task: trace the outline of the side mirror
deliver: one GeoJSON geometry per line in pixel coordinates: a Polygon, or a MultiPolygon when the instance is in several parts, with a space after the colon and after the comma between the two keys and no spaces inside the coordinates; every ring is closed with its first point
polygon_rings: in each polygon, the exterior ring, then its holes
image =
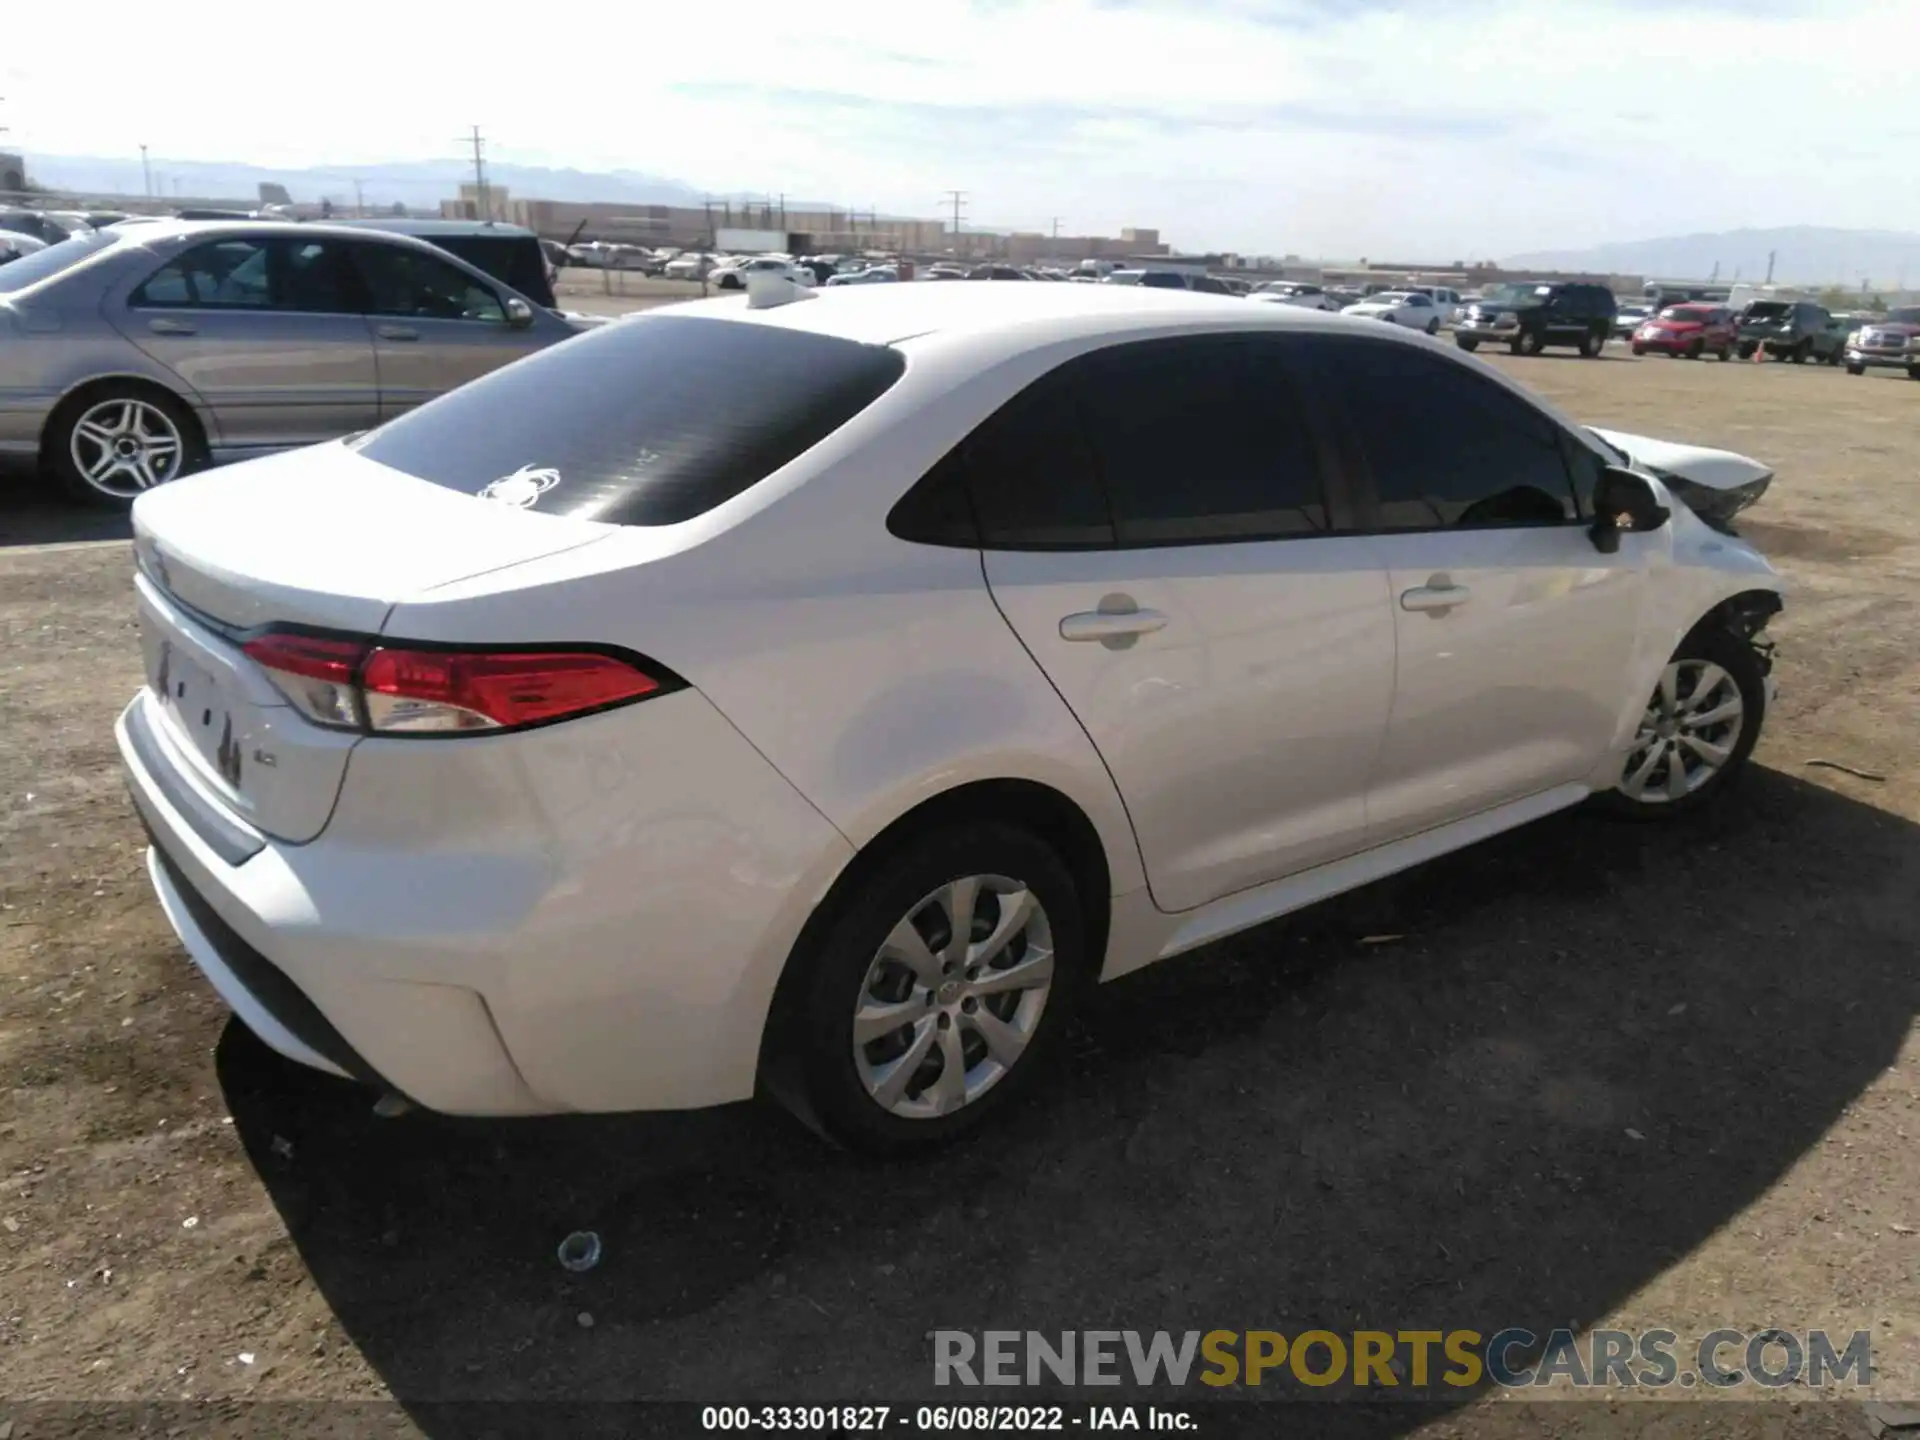
{"type": "Polygon", "coordinates": [[[517,329],[525,329],[533,323],[534,313],[529,303],[518,297],[509,297],[505,302],[505,313],[509,327],[517,329]]]}
{"type": "Polygon", "coordinates": [[[1670,511],[1659,503],[1653,490],[1644,477],[1628,469],[1609,466],[1603,472],[1594,492],[1593,502],[1595,518],[1588,532],[1596,550],[1604,554],[1617,553],[1621,531],[1648,532],[1658,530],[1670,520],[1670,511]]]}

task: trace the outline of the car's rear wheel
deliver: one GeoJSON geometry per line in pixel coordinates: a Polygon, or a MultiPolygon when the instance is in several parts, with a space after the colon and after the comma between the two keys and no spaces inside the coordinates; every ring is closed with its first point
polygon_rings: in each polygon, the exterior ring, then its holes
{"type": "Polygon", "coordinates": [[[1084,911],[1072,874],[1052,848],[1023,828],[977,821],[912,837],[863,878],[813,952],[794,956],[804,971],[805,994],[781,1043],[791,1046],[808,1118],[832,1138],[861,1151],[885,1154],[918,1150],[951,1141],[1017,1097],[1045,1069],[1087,969],[1084,911]]]}
{"type": "Polygon", "coordinates": [[[1585,358],[1598,358],[1604,353],[1605,337],[1604,332],[1590,332],[1581,336],[1579,343],[1579,354],[1585,358]]]}
{"type": "Polygon", "coordinates": [[[1730,360],[1732,352],[1730,345],[1724,343],[1717,349],[1717,358],[1722,362],[1726,362],[1730,360]]]}
{"type": "Polygon", "coordinates": [[[1688,347],[1686,351],[1686,358],[1697,361],[1703,357],[1704,351],[1703,341],[1695,340],[1688,347]]]}
{"type": "Polygon", "coordinates": [[[1738,347],[1739,358],[1743,360],[1752,360],[1757,352],[1758,348],[1757,344],[1753,342],[1742,342],[1738,347]]]}
{"type": "Polygon", "coordinates": [[[196,418],[185,404],[155,387],[115,383],[89,389],[61,404],[49,423],[42,453],[44,462],[70,498],[105,508],[126,509],[144,491],[169,482],[206,463],[206,446],[196,418]]]}
{"type": "Polygon", "coordinates": [[[1790,358],[1793,364],[1805,364],[1812,352],[1811,340],[1804,339],[1794,345],[1790,353],[1790,358]]]}
{"type": "Polygon", "coordinates": [[[1750,644],[1726,630],[1708,625],[1690,635],[1665,667],[1650,699],[1616,788],[1597,799],[1605,810],[1632,818],[1661,819],[1700,807],[1732,782],[1743,769],[1758,737],[1766,708],[1764,669],[1750,644]]]}
{"type": "Polygon", "coordinates": [[[1912,380],[1920,381],[1920,366],[1909,365],[1906,372],[1909,379],[1912,380]]]}
{"type": "Polygon", "coordinates": [[[1436,318],[1429,322],[1425,329],[1425,333],[1430,336],[1437,335],[1440,328],[1440,321],[1436,318]]]}
{"type": "Polygon", "coordinates": [[[1866,367],[1862,364],[1853,363],[1849,362],[1845,367],[1848,374],[1854,376],[1864,375],[1866,367]]]}

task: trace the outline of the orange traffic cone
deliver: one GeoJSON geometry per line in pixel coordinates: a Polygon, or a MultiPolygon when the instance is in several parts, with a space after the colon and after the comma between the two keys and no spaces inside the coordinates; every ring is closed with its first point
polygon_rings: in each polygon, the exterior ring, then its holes
{"type": "Polygon", "coordinates": [[[1764,363],[1767,358],[1767,352],[1765,342],[1756,342],[1753,358],[1754,363],[1764,363]]]}

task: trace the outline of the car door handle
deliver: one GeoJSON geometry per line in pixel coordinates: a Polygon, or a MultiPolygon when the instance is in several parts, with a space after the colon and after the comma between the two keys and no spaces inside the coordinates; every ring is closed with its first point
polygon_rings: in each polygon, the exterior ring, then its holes
{"type": "Polygon", "coordinates": [[[1403,591],[1399,600],[1402,608],[1409,611],[1444,612],[1467,601],[1471,594],[1468,586],[1452,584],[1445,576],[1433,576],[1426,585],[1403,591]]]}
{"type": "Polygon", "coordinates": [[[376,332],[380,338],[393,341],[416,341],[419,337],[419,332],[411,327],[395,325],[380,325],[376,332]]]}
{"type": "Polygon", "coordinates": [[[197,327],[189,322],[165,318],[155,318],[149,321],[149,332],[160,335],[189,336],[197,334],[197,327]]]}
{"type": "Polygon", "coordinates": [[[1059,624],[1059,633],[1064,640],[1077,642],[1114,640],[1140,636],[1160,630],[1170,622],[1164,613],[1148,609],[1128,610],[1097,610],[1077,613],[1063,617],[1059,624]]]}

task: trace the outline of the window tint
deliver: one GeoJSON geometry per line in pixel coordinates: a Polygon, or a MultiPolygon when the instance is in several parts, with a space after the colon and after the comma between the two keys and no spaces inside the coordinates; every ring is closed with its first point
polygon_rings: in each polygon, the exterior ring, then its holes
{"type": "Polygon", "coordinates": [[[601,327],[454,390],[350,443],[365,457],[444,487],[583,519],[641,527],[689,520],[743,492],[833,433],[888,389],[905,369],[900,354],[889,348],[769,325],[659,314],[601,327]]]}
{"type": "Polygon", "coordinates": [[[1323,532],[1327,526],[1315,449],[1274,345],[1240,337],[1142,342],[1116,347],[1089,357],[1083,404],[1121,545],[1252,539],[1323,532]]]}
{"type": "Polygon", "coordinates": [[[1086,440],[1074,365],[1042,377],[975,430],[957,451],[979,525],[980,543],[989,548],[1100,548],[1114,545],[1113,525],[1086,440]]]}
{"type": "Polygon", "coordinates": [[[504,309],[495,290],[429,251],[404,245],[354,244],[351,249],[368,298],[368,314],[425,319],[452,319],[505,324],[504,309]]]}
{"type": "Polygon", "coordinates": [[[330,243],[283,238],[265,239],[234,238],[198,245],[157,270],[132,294],[131,304],[140,306],[334,313],[353,313],[344,283],[338,247],[330,243]]]}
{"type": "Polygon", "coordinates": [[[1312,338],[1306,342],[1324,394],[1338,399],[1370,471],[1377,495],[1381,529],[1402,530],[1470,526],[1554,524],[1577,518],[1566,463],[1554,425],[1528,405],[1457,361],[1427,354],[1412,345],[1312,338]]]}

